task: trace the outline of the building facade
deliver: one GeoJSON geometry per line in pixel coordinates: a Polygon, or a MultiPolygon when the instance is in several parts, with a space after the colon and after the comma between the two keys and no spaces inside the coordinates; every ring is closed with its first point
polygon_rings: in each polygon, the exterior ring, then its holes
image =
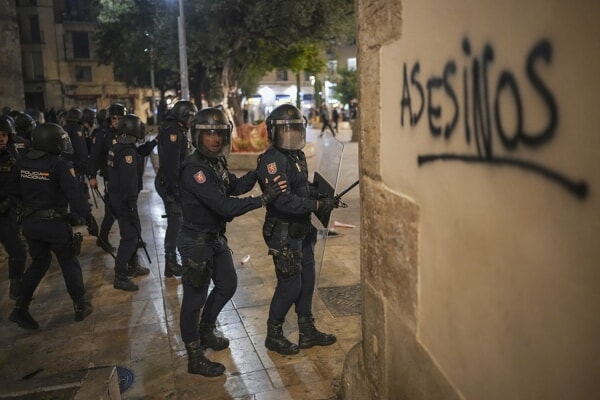
{"type": "MultiPolygon", "coordinates": [[[[315,108],[319,96],[319,102],[334,106],[341,106],[334,97],[335,89],[335,77],[339,68],[356,69],[356,44],[339,45],[335,50],[327,52],[327,70],[315,76],[305,72],[300,73],[301,107],[305,115],[309,116],[311,108],[315,108]],[[318,78],[322,89],[315,94],[315,83],[318,78]]],[[[274,107],[284,103],[296,104],[297,88],[297,77],[293,71],[285,70],[273,70],[266,74],[261,80],[255,94],[245,100],[244,106],[248,111],[248,122],[264,119],[274,107]]]]}
{"type": "Polygon", "coordinates": [[[0,91],[0,107],[9,107],[19,109],[24,109],[25,104],[22,74],[21,52],[20,45],[19,31],[17,19],[16,5],[13,0],[0,0],[0,50],[0,91]]]}
{"type": "Polygon", "coordinates": [[[148,89],[129,88],[122,82],[115,81],[112,65],[97,65],[94,40],[95,18],[91,0],[17,0],[17,11],[22,62],[25,109],[42,111],[68,109],[76,106],[99,109],[104,108],[114,102],[120,102],[127,106],[128,110],[142,116],[146,115],[150,93],[148,89]]]}

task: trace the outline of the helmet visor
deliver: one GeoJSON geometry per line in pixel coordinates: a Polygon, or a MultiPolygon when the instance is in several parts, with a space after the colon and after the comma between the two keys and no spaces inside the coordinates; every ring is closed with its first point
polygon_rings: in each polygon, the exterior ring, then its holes
{"type": "Polygon", "coordinates": [[[287,150],[301,150],[305,146],[306,142],[306,127],[302,124],[292,124],[288,125],[282,125],[276,126],[276,132],[274,145],[278,147],[287,150]]]}
{"type": "Polygon", "coordinates": [[[61,134],[60,139],[61,140],[60,145],[60,151],[65,154],[74,154],[74,150],[72,144],[72,143],[67,132],[63,131],[61,134]]]}

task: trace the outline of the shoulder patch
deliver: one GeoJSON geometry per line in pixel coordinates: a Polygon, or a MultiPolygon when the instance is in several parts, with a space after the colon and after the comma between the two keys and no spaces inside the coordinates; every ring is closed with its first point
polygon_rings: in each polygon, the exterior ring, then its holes
{"type": "Polygon", "coordinates": [[[176,142],[177,140],[177,136],[179,135],[175,134],[171,134],[170,133],[169,138],[171,142],[176,142]]]}
{"type": "Polygon", "coordinates": [[[77,176],[76,175],[74,169],[75,168],[70,168],[70,170],[69,170],[73,177],[77,176]]]}
{"type": "Polygon", "coordinates": [[[133,160],[133,156],[131,155],[126,155],[125,158],[125,162],[129,164],[132,164],[133,160]]]}
{"type": "Polygon", "coordinates": [[[273,175],[273,174],[277,173],[277,166],[275,162],[274,162],[267,164],[267,169],[268,173],[273,175]]]}
{"type": "Polygon", "coordinates": [[[203,171],[198,171],[195,175],[194,173],[194,178],[197,183],[202,184],[206,182],[206,177],[203,171]]]}
{"type": "Polygon", "coordinates": [[[78,136],[83,137],[83,132],[80,130],[78,130],[77,133],[78,136]]]}

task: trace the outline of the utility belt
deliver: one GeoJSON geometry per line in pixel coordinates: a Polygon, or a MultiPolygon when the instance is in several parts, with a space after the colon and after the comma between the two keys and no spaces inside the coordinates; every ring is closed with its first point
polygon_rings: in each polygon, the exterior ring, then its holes
{"type": "Polygon", "coordinates": [[[34,219],[45,219],[49,220],[56,219],[66,219],[70,213],[65,209],[33,209],[26,207],[23,210],[23,218],[25,219],[29,218],[34,219]]]}
{"type": "Polygon", "coordinates": [[[201,232],[194,229],[195,224],[190,224],[188,223],[183,226],[184,233],[187,237],[198,241],[202,241],[207,243],[209,242],[218,240],[221,234],[217,233],[211,233],[201,232]]]}
{"type": "Polygon", "coordinates": [[[286,242],[288,237],[293,238],[302,238],[310,232],[311,226],[310,220],[292,221],[284,221],[276,217],[271,214],[267,214],[263,228],[263,235],[268,238],[272,236],[277,231],[281,239],[282,243],[286,242]]]}

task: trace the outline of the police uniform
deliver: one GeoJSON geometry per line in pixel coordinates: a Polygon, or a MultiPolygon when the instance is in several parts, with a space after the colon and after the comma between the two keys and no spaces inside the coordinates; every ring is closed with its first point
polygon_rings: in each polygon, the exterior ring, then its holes
{"type": "Polygon", "coordinates": [[[190,101],[178,101],[170,112],[167,121],[160,126],[157,138],[158,146],[159,167],[155,179],[155,188],[163,201],[167,218],[167,227],[164,240],[165,258],[165,276],[181,275],[181,266],[177,263],[176,252],[176,241],[182,222],[182,215],[178,180],[180,167],[185,158],[190,152],[191,148],[186,135],[191,120],[198,109],[190,101]]]}
{"type": "Polygon", "coordinates": [[[180,180],[184,221],[178,240],[178,247],[184,263],[184,274],[182,280],[184,287],[184,294],[181,313],[181,325],[182,339],[186,343],[196,340],[199,311],[204,306],[201,321],[214,324],[219,313],[235,292],[237,285],[237,278],[230,250],[225,237],[226,224],[235,217],[262,206],[262,201],[257,197],[237,198],[229,197],[245,193],[252,189],[256,182],[256,175],[252,172],[238,179],[227,170],[224,159],[209,159],[196,152],[183,163],[180,180]],[[202,270],[211,271],[215,286],[207,300],[207,293],[211,275],[199,279],[193,275],[191,265],[201,266],[202,270]]]}
{"type": "MultiPolygon", "coordinates": [[[[315,284],[315,269],[314,246],[316,242],[316,229],[311,223],[311,212],[317,211],[320,206],[308,180],[308,167],[304,152],[306,123],[300,111],[292,105],[285,104],[275,108],[267,119],[267,129],[272,145],[260,156],[257,169],[258,179],[262,187],[267,183],[272,183],[275,177],[279,176],[288,182],[288,189],[267,206],[263,228],[263,236],[274,262],[277,285],[270,305],[267,325],[268,331],[265,343],[266,347],[281,354],[296,354],[300,349],[283,336],[282,326],[289,310],[294,304],[300,332],[299,348],[307,348],[316,345],[330,345],[336,341],[335,337],[318,331],[314,326],[312,315],[312,300],[315,284]]],[[[321,206],[330,206],[332,200],[322,202],[321,206]]]]}
{"type": "Polygon", "coordinates": [[[25,268],[26,258],[26,249],[20,237],[20,231],[16,219],[16,206],[14,198],[10,195],[16,195],[17,185],[17,172],[15,165],[18,157],[18,153],[14,148],[13,141],[9,139],[7,146],[0,149],[0,242],[4,247],[8,255],[8,263],[10,287],[9,288],[9,295],[12,300],[17,298],[20,281],[25,268]]]}
{"type": "Polygon", "coordinates": [[[83,126],[78,122],[68,120],[64,127],[65,130],[68,134],[72,144],[74,151],[73,155],[68,155],[62,156],[68,161],[72,162],[81,190],[87,198],[88,191],[85,179],[88,172],[88,152],[87,145],[83,130],[83,126]]]}
{"type": "Polygon", "coordinates": [[[316,229],[311,223],[311,212],[317,210],[317,200],[309,198],[310,191],[306,158],[302,151],[283,151],[274,146],[270,146],[261,157],[257,171],[261,184],[266,178],[269,182],[277,175],[288,181],[288,191],[268,205],[263,228],[263,237],[274,260],[278,282],[269,311],[269,320],[278,323],[283,323],[289,309],[294,305],[297,315],[310,315],[315,281],[315,264],[313,247],[316,241],[316,229]]]}
{"type": "Polygon", "coordinates": [[[115,136],[116,134],[116,129],[111,127],[108,123],[102,125],[93,132],[93,136],[90,156],[88,162],[88,179],[96,179],[98,171],[104,180],[104,196],[105,200],[104,209],[104,215],[100,227],[99,241],[97,241],[97,245],[105,249],[109,247],[108,236],[115,220],[110,210],[110,205],[108,191],[107,159],[109,150],[116,142],[115,136]]]}
{"type": "Polygon", "coordinates": [[[281,191],[277,184],[269,187],[272,193],[258,197],[234,197],[250,191],[256,183],[256,174],[254,170],[239,178],[229,172],[223,150],[229,146],[231,134],[231,126],[221,110],[210,108],[200,111],[195,115],[191,138],[195,141],[196,151],[185,160],[181,168],[179,185],[184,222],[177,239],[177,247],[182,257],[183,271],[182,281],[183,291],[180,319],[181,336],[188,353],[188,372],[208,376],[220,376],[226,368],[205,358],[202,349],[221,350],[229,346],[229,340],[214,334],[216,319],[224,306],[233,296],[237,287],[237,277],[230,249],[225,236],[226,224],[235,217],[258,208],[272,200],[281,191]],[[222,139],[220,152],[210,151],[203,146],[203,135],[219,135],[222,139]],[[211,278],[215,287],[208,293],[211,278]]]}
{"type": "Polygon", "coordinates": [[[81,269],[73,242],[73,233],[69,221],[78,220],[85,217],[90,233],[97,234],[97,226],[91,215],[91,210],[81,191],[72,166],[59,155],[63,147],[53,143],[52,134],[69,143],[68,136],[60,126],[52,123],[38,125],[32,134],[34,147],[26,156],[17,162],[19,181],[19,191],[23,209],[22,231],[27,241],[32,262],[22,277],[19,297],[10,319],[26,329],[36,329],[38,325],[27,312],[34,292],[49,268],[52,259],[51,252],[55,254],[61,269],[66,286],[75,308],[75,320],[80,321],[91,312],[91,305],[84,300],[85,291],[81,269]],[[52,150],[43,148],[44,143],[49,143],[52,150]]]}
{"type": "Polygon", "coordinates": [[[137,116],[130,114],[124,116],[119,123],[117,131],[116,144],[109,150],[107,162],[108,188],[111,209],[118,222],[121,237],[116,255],[115,268],[115,281],[113,286],[118,289],[129,291],[139,290],[137,286],[127,277],[149,274],[149,270],[139,265],[136,252],[138,240],[141,234],[141,226],[137,209],[137,199],[142,186],[143,164],[135,146],[136,140],[143,138],[142,124],[137,116]]]}

